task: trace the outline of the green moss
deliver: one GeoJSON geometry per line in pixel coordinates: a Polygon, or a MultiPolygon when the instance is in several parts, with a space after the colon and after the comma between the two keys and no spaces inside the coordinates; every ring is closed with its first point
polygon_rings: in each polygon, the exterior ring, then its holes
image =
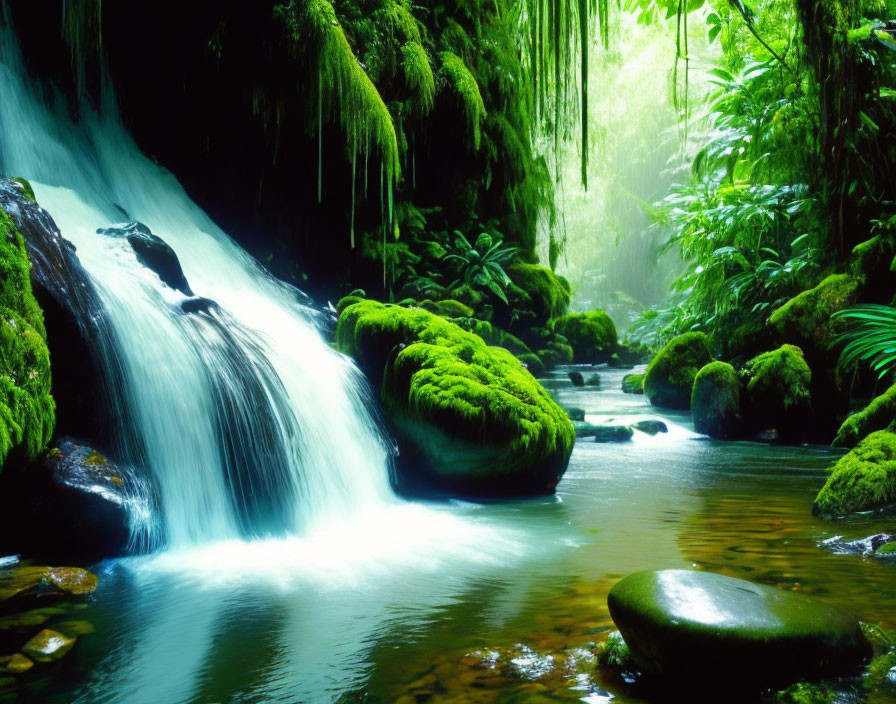
{"type": "Polygon", "coordinates": [[[853,447],[861,440],[874,431],[883,430],[896,430],[896,384],[881,395],[872,400],[866,408],[852,415],[843,422],[833,442],[835,446],[853,447]]]}
{"type": "Polygon", "coordinates": [[[486,115],[486,111],[478,83],[463,60],[453,52],[445,51],[439,53],[443,74],[459,100],[467,123],[468,142],[476,152],[480,149],[482,135],[482,123],[486,115]]]}
{"type": "Polygon", "coordinates": [[[611,669],[622,672],[637,669],[633,661],[628,647],[619,631],[614,631],[608,635],[607,640],[598,646],[597,661],[599,667],[611,669]]]}
{"type": "MultiPolygon", "coordinates": [[[[611,318],[603,310],[597,310],[584,313],[571,313],[560,317],[552,321],[552,328],[556,333],[564,335],[568,340],[574,351],[574,362],[579,363],[595,363],[606,362],[617,347],[618,341],[616,328],[611,318]]],[[[569,290],[561,284],[558,276],[558,282],[565,292],[569,290]]]]}
{"type": "Polygon", "coordinates": [[[546,368],[551,369],[557,366],[571,364],[573,359],[573,351],[572,347],[564,343],[556,341],[550,341],[546,348],[538,350],[537,354],[546,368]]]}
{"type": "Polygon", "coordinates": [[[26,198],[36,202],[36,197],[33,189],[30,183],[26,179],[19,177],[14,177],[10,179],[10,180],[20,185],[24,194],[26,198]]]}
{"type": "Polygon", "coordinates": [[[891,671],[896,670],[896,650],[892,650],[873,659],[869,665],[865,677],[865,684],[867,688],[873,691],[887,684],[891,671]]]}
{"type": "Polygon", "coordinates": [[[413,97],[412,104],[415,113],[419,116],[428,115],[433,109],[435,93],[435,79],[429,59],[423,46],[417,41],[408,41],[401,48],[401,64],[406,84],[413,97]]]}
{"type": "Polygon", "coordinates": [[[622,390],[624,393],[635,394],[644,394],[644,374],[632,373],[624,376],[622,380],[622,390]]]}
{"type": "Polygon", "coordinates": [[[353,304],[362,301],[366,299],[362,296],[351,294],[342,298],[337,302],[336,307],[337,313],[341,314],[344,309],[353,304]]]}
{"type": "Polygon", "coordinates": [[[532,352],[516,355],[519,360],[523,363],[531,374],[537,377],[542,375],[545,370],[544,364],[539,356],[532,352]]]}
{"type": "Polygon", "coordinates": [[[0,210],[0,464],[4,461],[10,451],[20,448],[28,458],[34,458],[43,450],[50,438],[55,424],[55,404],[50,394],[51,386],[50,362],[42,313],[32,293],[29,274],[30,266],[23,238],[7,215],[0,210]]]}
{"type": "Polygon", "coordinates": [[[751,406],[764,416],[790,414],[807,408],[811,399],[811,384],[812,374],[800,348],[793,345],[783,345],[779,349],[761,354],[747,363],[746,368],[748,374],[747,391],[751,406]]]}
{"type": "Polygon", "coordinates": [[[741,381],[735,369],[729,364],[719,361],[715,361],[703,367],[697,374],[694,380],[691,399],[692,418],[696,432],[717,438],[728,439],[736,436],[740,419],[741,399],[741,381]]]}
{"type": "Polygon", "coordinates": [[[885,544],[876,550],[876,554],[891,554],[896,553],[896,540],[885,544]]]}
{"type": "Polygon", "coordinates": [[[841,691],[830,684],[821,682],[817,683],[800,682],[776,693],[775,701],[781,704],[834,704],[841,700],[841,691]]]}
{"type": "Polygon", "coordinates": [[[815,499],[814,510],[818,514],[835,517],[857,512],[878,509],[896,503],[896,434],[885,431],[878,431],[871,434],[835,464],[826,483],[815,499]]]}
{"type": "MultiPolygon", "coordinates": [[[[382,398],[389,417],[430,423],[451,437],[470,443],[483,443],[501,448],[501,464],[469,470],[508,474],[557,454],[566,462],[576,437],[572,424],[546,391],[509,351],[487,346],[481,338],[446,320],[421,309],[408,309],[364,300],[347,308],[340,317],[336,338],[339,349],[358,358],[368,369],[383,362],[382,398]]],[[[437,471],[452,471],[445,467],[437,467],[437,471]]]]}
{"type": "Polygon", "coordinates": [[[770,317],[770,322],[786,342],[798,345],[805,350],[817,350],[824,353],[829,350],[833,341],[834,331],[831,319],[833,314],[851,305],[857,300],[858,280],[846,274],[828,276],[814,288],[801,293],[776,310],[770,317]]]}
{"type": "Polygon", "coordinates": [[[462,302],[452,299],[446,299],[438,301],[425,300],[420,302],[418,306],[428,311],[447,318],[472,318],[474,314],[474,310],[462,302]]]}
{"type": "Polygon", "coordinates": [[[690,332],[674,338],[665,345],[651,362],[644,377],[644,391],[653,405],[670,408],[689,409],[694,378],[699,370],[711,361],[709,339],[703,332],[690,332]]]}
{"type": "Polygon", "coordinates": [[[523,263],[516,263],[507,268],[507,273],[513,282],[525,295],[526,301],[511,301],[518,308],[527,305],[536,316],[535,326],[564,315],[569,305],[570,295],[568,290],[551,270],[540,265],[523,263]]]}

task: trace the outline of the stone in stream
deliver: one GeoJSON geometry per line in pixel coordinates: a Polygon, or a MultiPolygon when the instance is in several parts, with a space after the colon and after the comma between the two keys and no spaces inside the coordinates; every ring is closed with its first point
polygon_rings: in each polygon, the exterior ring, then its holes
{"type": "Polygon", "coordinates": [[[19,653],[13,655],[0,657],[0,676],[20,675],[32,668],[34,664],[30,659],[19,653]]]}
{"type": "Polygon", "coordinates": [[[657,420],[645,420],[634,423],[631,427],[634,429],[649,435],[654,436],[660,433],[668,433],[668,427],[664,422],[657,420]]]}
{"type": "Polygon", "coordinates": [[[852,672],[871,656],[871,647],[855,618],[825,603],[800,595],[716,574],[682,570],[636,572],[617,583],[607,596],[610,614],[623,636],[633,658],[644,674],[669,678],[701,680],[710,679],[742,680],[754,685],[785,683],[815,676],[831,677],[852,672]]]}
{"type": "Polygon", "coordinates": [[[564,408],[564,410],[568,416],[572,421],[584,422],[586,413],[584,409],[572,407],[564,408]]]}
{"type": "Polygon", "coordinates": [[[577,371],[572,371],[568,373],[568,377],[572,384],[576,387],[581,387],[585,385],[585,381],[583,376],[581,372],[577,371]]]}
{"type": "Polygon", "coordinates": [[[585,381],[585,386],[593,387],[600,386],[601,378],[599,374],[595,373],[591,375],[585,381]]]}
{"type": "Polygon", "coordinates": [[[22,653],[39,663],[48,663],[57,661],[66,655],[74,646],[77,640],[75,637],[69,637],[49,629],[43,629],[22,647],[22,653]]]}

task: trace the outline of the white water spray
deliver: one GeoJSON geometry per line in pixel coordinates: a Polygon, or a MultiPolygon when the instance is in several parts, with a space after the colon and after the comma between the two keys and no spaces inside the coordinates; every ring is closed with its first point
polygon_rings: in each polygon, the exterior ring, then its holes
{"type": "Polygon", "coordinates": [[[25,72],[17,41],[8,23],[0,20],[0,170],[32,180],[39,203],[53,215],[63,235],[77,246],[79,258],[99,290],[115,340],[125,386],[118,392],[133,424],[122,443],[126,459],[147,465],[158,488],[163,518],[150,547],[166,544],[175,547],[243,536],[298,532],[313,524],[394,501],[387,475],[387,450],[367,409],[363,382],[353,364],[330,349],[315,328],[315,312],[303,305],[299,293],[269,276],[189,199],[173,176],[143,156],[121,124],[110,97],[100,112],[84,107],[76,125],[59,99],[52,106],[25,72]],[[158,275],[140,263],[127,240],[97,234],[97,230],[121,221],[140,221],[175,251],[193,291],[220,304],[207,311],[187,314],[180,308],[186,296],[163,283],[158,275]]]}

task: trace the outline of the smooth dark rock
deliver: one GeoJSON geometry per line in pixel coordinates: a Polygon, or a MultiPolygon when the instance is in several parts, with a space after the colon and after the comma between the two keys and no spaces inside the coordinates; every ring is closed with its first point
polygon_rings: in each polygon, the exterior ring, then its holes
{"type": "Polygon", "coordinates": [[[64,437],[39,462],[5,468],[0,477],[0,549],[55,561],[88,563],[105,558],[127,554],[132,525],[151,505],[148,488],[128,470],[111,462],[89,445],[64,437]]]}
{"type": "Polygon", "coordinates": [[[594,438],[595,442],[603,443],[608,442],[623,442],[631,440],[633,433],[631,427],[627,426],[611,425],[597,425],[581,421],[573,421],[577,438],[594,438]]]}
{"type": "Polygon", "coordinates": [[[156,273],[163,282],[170,287],[183,293],[188,296],[194,295],[185,276],[180,263],[174,250],[161,238],[153,234],[148,227],[138,222],[128,222],[97,230],[97,233],[105,236],[125,238],[131,246],[140,262],[146,267],[156,273]]]}
{"type": "Polygon", "coordinates": [[[584,422],[586,413],[585,409],[571,407],[569,408],[564,408],[564,409],[571,420],[576,421],[584,422]]]}
{"type": "Polygon", "coordinates": [[[801,595],[716,574],[681,570],[639,572],[628,576],[613,587],[608,596],[609,611],[643,674],[694,681],[725,680],[760,686],[786,683],[822,675],[829,677],[855,672],[871,656],[871,648],[855,618],[823,602],[801,595]]]}
{"type": "Polygon", "coordinates": [[[585,385],[585,381],[583,376],[581,372],[577,371],[573,371],[568,373],[568,377],[569,379],[575,387],[581,387],[585,385]]]}
{"type": "Polygon", "coordinates": [[[601,378],[599,374],[595,373],[591,375],[585,381],[585,386],[593,387],[600,386],[601,382],[601,378]]]}
{"type": "Polygon", "coordinates": [[[660,433],[668,433],[668,427],[664,422],[657,420],[644,420],[633,424],[632,427],[633,428],[649,435],[654,436],[660,433]]]}
{"type": "Polygon", "coordinates": [[[188,314],[193,313],[208,313],[219,308],[219,305],[214,300],[197,296],[196,297],[190,298],[181,303],[181,308],[183,312],[188,314]]]}

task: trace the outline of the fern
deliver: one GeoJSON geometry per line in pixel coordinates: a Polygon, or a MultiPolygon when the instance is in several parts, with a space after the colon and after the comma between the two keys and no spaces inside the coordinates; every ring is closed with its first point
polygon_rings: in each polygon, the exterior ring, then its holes
{"type": "Polygon", "coordinates": [[[868,304],[849,308],[834,314],[832,319],[845,321],[850,327],[835,338],[835,344],[844,344],[839,361],[840,368],[845,368],[857,363],[867,363],[880,379],[891,377],[896,369],[896,308],[882,305],[868,304]]]}

